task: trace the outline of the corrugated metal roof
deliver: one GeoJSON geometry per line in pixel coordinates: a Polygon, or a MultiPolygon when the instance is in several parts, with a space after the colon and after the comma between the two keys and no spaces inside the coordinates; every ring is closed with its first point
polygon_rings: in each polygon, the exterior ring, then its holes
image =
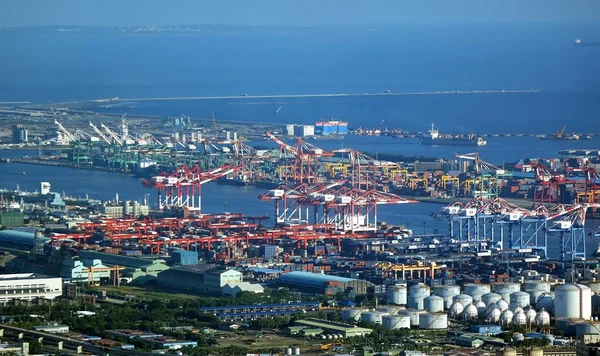
{"type": "Polygon", "coordinates": [[[281,276],[275,280],[280,283],[300,286],[304,286],[323,287],[324,284],[328,282],[339,282],[344,283],[354,281],[355,279],[316,273],[296,271],[294,271],[281,276]]]}
{"type": "MultiPolygon", "coordinates": [[[[4,230],[0,232],[0,242],[6,242],[22,244],[33,245],[34,241],[34,233],[12,230],[4,230]]],[[[44,237],[41,239],[46,243],[50,242],[50,238],[44,237]]]]}

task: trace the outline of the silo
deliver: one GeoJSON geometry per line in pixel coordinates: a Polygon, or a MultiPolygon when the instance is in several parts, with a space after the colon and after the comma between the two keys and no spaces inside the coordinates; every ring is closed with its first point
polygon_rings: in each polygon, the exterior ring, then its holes
{"type": "Polygon", "coordinates": [[[496,356],[517,356],[517,351],[516,349],[507,347],[508,348],[503,348],[496,351],[496,356]]]}
{"type": "Polygon", "coordinates": [[[341,309],[341,317],[344,322],[355,322],[359,320],[360,320],[361,314],[363,311],[359,309],[353,308],[349,308],[345,309],[341,309]]]}
{"type": "Polygon", "coordinates": [[[467,283],[469,284],[465,284],[463,289],[465,294],[471,295],[475,294],[479,294],[483,295],[491,292],[491,286],[488,284],[483,284],[467,283]]]}
{"type": "Polygon", "coordinates": [[[478,313],[477,309],[474,304],[469,304],[469,305],[465,307],[463,312],[462,315],[461,314],[463,320],[472,320],[477,318],[478,317],[478,313]]]}
{"type": "Polygon", "coordinates": [[[591,302],[592,292],[591,288],[581,284],[576,285],[580,289],[581,295],[581,312],[580,319],[590,320],[592,316],[592,307],[591,302]]]}
{"type": "Polygon", "coordinates": [[[410,322],[411,326],[418,326],[419,324],[419,316],[426,312],[423,310],[416,310],[406,309],[408,310],[403,310],[399,312],[400,317],[401,316],[407,316],[410,318],[410,322]]]}
{"type": "Polygon", "coordinates": [[[382,314],[378,312],[374,311],[366,311],[368,312],[363,312],[361,315],[361,320],[366,323],[381,324],[382,322],[382,314]]]}
{"type": "Polygon", "coordinates": [[[515,292],[510,295],[510,302],[522,308],[526,307],[526,306],[530,305],[530,296],[528,293],[519,291],[520,292],[515,292]]]}
{"type": "Polygon", "coordinates": [[[410,328],[411,325],[409,316],[391,315],[382,316],[382,324],[384,329],[391,330],[405,328],[410,328]]]}
{"type": "Polygon", "coordinates": [[[566,284],[556,289],[554,304],[556,319],[582,319],[589,320],[591,317],[591,288],[582,285],[572,284],[566,284]]]}
{"type": "Polygon", "coordinates": [[[426,311],[431,313],[440,312],[444,310],[444,301],[442,297],[437,296],[433,295],[433,296],[426,297],[424,300],[424,308],[426,311]]]}
{"type": "Polygon", "coordinates": [[[596,321],[584,321],[586,322],[581,322],[576,324],[575,326],[576,330],[576,336],[579,337],[584,334],[593,334],[597,335],[600,334],[600,322],[596,321]]]}
{"type": "Polygon", "coordinates": [[[544,309],[549,310],[553,310],[554,306],[554,301],[555,295],[552,291],[551,293],[545,293],[540,296],[536,299],[536,307],[538,311],[544,309]]]}
{"type": "Polygon", "coordinates": [[[473,303],[473,300],[471,296],[465,294],[461,294],[454,297],[453,296],[453,300],[454,302],[458,302],[460,303],[465,307],[468,305],[473,303]]]}
{"type": "Polygon", "coordinates": [[[421,296],[424,298],[430,295],[431,293],[430,288],[427,286],[421,283],[420,283],[410,287],[408,295],[411,296],[421,296]]]}
{"type": "Polygon", "coordinates": [[[443,313],[425,313],[420,315],[419,320],[419,328],[422,329],[435,329],[433,330],[448,329],[448,318],[447,314],[443,313]]]}
{"type": "Polygon", "coordinates": [[[509,309],[509,305],[508,304],[505,300],[502,299],[493,304],[495,306],[503,312],[509,309]]]}
{"type": "Polygon", "coordinates": [[[544,310],[541,310],[537,315],[535,319],[535,324],[538,326],[545,326],[550,325],[550,317],[549,313],[544,310]]]}
{"type": "Polygon", "coordinates": [[[483,295],[481,300],[489,307],[491,305],[492,305],[498,301],[501,300],[501,296],[495,293],[487,293],[483,295]]]}
{"type": "Polygon", "coordinates": [[[502,325],[509,325],[512,321],[514,315],[513,314],[510,310],[505,310],[501,315],[499,321],[502,325]]]}
{"type": "Polygon", "coordinates": [[[512,324],[515,325],[526,325],[527,323],[527,318],[525,314],[526,313],[520,312],[518,313],[514,313],[512,320],[512,324]]]}
{"type": "Polygon", "coordinates": [[[408,291],[406,285],[395,285],[393,286],[389,286],[386,291],[387,295],[387,300],[389,304],[402,305],[407,305],[407,299],[408,291]]]}
{"type": "Polygon", "coordinates": [[[500,310],[498,308],[494,307],[491,308],[491,309],[487,311],[487,313],[486,320],[491,323],[498,323],[500,320],[501,314],[502,314],[500,310]]]}
{"type": "Polygon", "coordinates": [[[501,288],[503,289],[498,289],[494,292],[500,295],[502,299],[510,303],[510,295],[515,292],[513,292],[512,289],[508,288],[501,288]]]}
{"type": "Polygon", "coordinates": [[[408,298],[407,304],[408,308],[420,310],[424,310],[424,299],[427,297],[420,295],[409,295],[408,298]]]}
{"type": "Polygon", "coordinates": [[[478,314],[479,315],[484,315],[486,310],[487,310],[487,307],[484,302],[480,301],[478,301],[473,305],[477,308],[478,314]]]}
{"type": "Polygon", "coordinates": [[[293,355],[293,349],[290,347],[289,347],[285,349],[285,354],[286,356],[290,356],[293,355]]]}
{"type": "Polygon", "coordinates": [[[525,312],[525,313],[527,320],[527,324],[529,324],[530,325],[535,323],[535,320],[537,316],[537,312],[532,308],[528,308],[525,312]]]}
{"type": "Polygon", "coordinates": [[[443,298],[444,300],[444,307],[447,309],[451,306],[453,301],[453,297],[460,294],[460,290],[459,288],[457,292],[457,286],[453,286],[446,285],[442,286],[436,287],[435,292],[434,294],[443,298]],[[443,287],[445,288],[440,288],[443,287]]]}
{"type": "Polygon", "coordinates": [[[461,315],[464,310],[464,309],[463,305],[459,302],[454,302],[449,309],[449,311],[448,313],[451,318],[456,318],[461,315]]]}
{"type": "Polygon", "coordinates": [[[498,283],[494,285],[493,284],[492,291],[501,294],[497,291],[504,289],[508,289],[506,290],[510,291],[509,295],[515,292],[521,291],[520,290],[521,286],[517,283],[508,282],[504,282],[502,283],[498,283]]]}

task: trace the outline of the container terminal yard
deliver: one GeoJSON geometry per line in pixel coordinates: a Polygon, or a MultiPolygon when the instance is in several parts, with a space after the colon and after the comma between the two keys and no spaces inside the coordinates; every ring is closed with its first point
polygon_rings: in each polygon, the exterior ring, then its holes
{"type": "MultiPolygon", "coordinates": [[[[61,349],[90,354],[100,349],[116,354],[209,347],[244,349],[245,353],[304,354],[475,354],[482,348],[503,355],[574,355],[582,350],[590,354],[600,340],[599,264],[594,252],[599,236],[600,183],[598,149],[566,151],[556,159],[525,159],[496,166],[477,153],[459,154],[448,160],[407,161],[401,156],[378,157],[350,148],[322,149],[307,125],[253,125],[219,122],[213,112],[204,122],[184,116],[150,120],[122,115],[98,118],[57,108],[41,114],[44,119],[14,113],[30,109],[14,108],[11,114],[11,148],[25,147],[37,135],[35,158],[6,158],[2,164],[26,163],[114,171],[137,176],[148,195],[145,201],[77,199],[52,191],[51,182],[41,182],[37,193],[8,189],[0,192],[0,246],[2,252],[0,282],[8,292],[0,300],[8,311],[44,315],[45,321],[8,313],[0,327],[8,346],[23,350],[33,344],[53,353],[61,349]],[[230,202],[231,212],[208,214],[203,209],[202,191],[225,186],[257,186],[257,200],[270,207],[271,215],[250,215],[234,211],[245,201],[230,202]],[[439,211],[430,217],[448,228],[420,234],[419,228],[379,217],[391,205],[414,205],[439,202],[439,211]],[[184,310],[162,324],[147,322],[157,310],[167,311],[184,310]],[[78,309],[79,317],[64,317],[52,311],[64,301],[78,309]],[[136,321],[127,329],[114,322],[116,313],[130,313],[136,321]],[[49,123],[57,136],[44,136],[48,128],[34,126],[35,119],[49,123]],[[250,146],[248,138],[271,144],[265,148],[250,146]],[[111,326],[96,328],[98,319],[111,326]]],[[[333,136],[345,133],[347,123],[332,120],[319,129],[333,136]]],[[[564,137],[564,128],[554,136],[564,137]]]]}

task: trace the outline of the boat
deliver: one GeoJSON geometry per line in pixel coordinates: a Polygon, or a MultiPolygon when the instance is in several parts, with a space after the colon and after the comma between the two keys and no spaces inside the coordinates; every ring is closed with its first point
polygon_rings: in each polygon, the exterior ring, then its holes
{"type": "Polygon", "coordinates": [[[334,119],[327,121],[319,121],[315,123],[315,135],[317,136],[340,135],[344,135],[348,133],[348,122],[340,121],[334,119]]]}
{"type": "Polygon", "coordinates": [[[314,140],[341,140],[345,137],[344,136],[336,134],[331,134],[333,135],[319,136],[312,136],[311,139],[314,140]]]}
{"type": "Polygon", "coordinates": [[[286,183],[276,180],[270,180],[264,179],[266,180],[260,180],[253,183],[257,188],[264,189],[275,189],[286,183]]]}
{"type": "Polygon", "coordinates": [[[247,186],[248,182],[245,181],[236,177],[232,178],[224,177],[216,180],[217,184],[226,185],[243,186],[247,186]]]}
{"type": "Polygon", "coordinates": [[[566,124],[565,126],[564,124],[560,131],[557,131],[553,134],[548,135],[544,135],[539,139],[544,140],[579,140],[581,136],[574,134],[565,134],[564,132],[566,128],[566,124]]]}
{"type": "Polygon", "coordinates": [[[22,172],[22,175],[26,175],[26,172],[22,172]]]}
{"type": "Polygon", "coordinates": [[[438,130],[434,126],[432,123],[431,128],[427,133],[422,135],[421,139],[421,143],[427,145],[448,145],[457,146],[461,145],[468,146],[483,146],[487,144],[487,141],[483,140],[484,139],[473,134],[465,135],[458,135],[440,134],[438,130]]]}

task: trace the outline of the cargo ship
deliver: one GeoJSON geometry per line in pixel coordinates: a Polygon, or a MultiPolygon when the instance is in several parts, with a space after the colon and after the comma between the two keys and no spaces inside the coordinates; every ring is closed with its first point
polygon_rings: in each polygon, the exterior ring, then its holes
{"type": "Polygon", "coordinates": [[[445,145],[460,146],[458,145],[467,146],[484,146],[488,142],[479,137],[473,134],[465,135],[460,135],[440,134],[438,130],[434,126],[432,123],[431,128],[428,132],[421,137],[421,143],[427,145],[445,145]]]}
{"type": "Polygon", "coordinates": [[[243,186],[247,186],[248,182],[238,177],[223,177],[216,180],[217,184],[224,185],[243,186]]]}
{"type": "Polygon", "coordinates": [[[318,136],[340,135],[344,135],[348,133],[348,122],[341,121],[335,120],[330,120],[328,121],[319,121],[315,123],[315,135],[318,136]]]}

